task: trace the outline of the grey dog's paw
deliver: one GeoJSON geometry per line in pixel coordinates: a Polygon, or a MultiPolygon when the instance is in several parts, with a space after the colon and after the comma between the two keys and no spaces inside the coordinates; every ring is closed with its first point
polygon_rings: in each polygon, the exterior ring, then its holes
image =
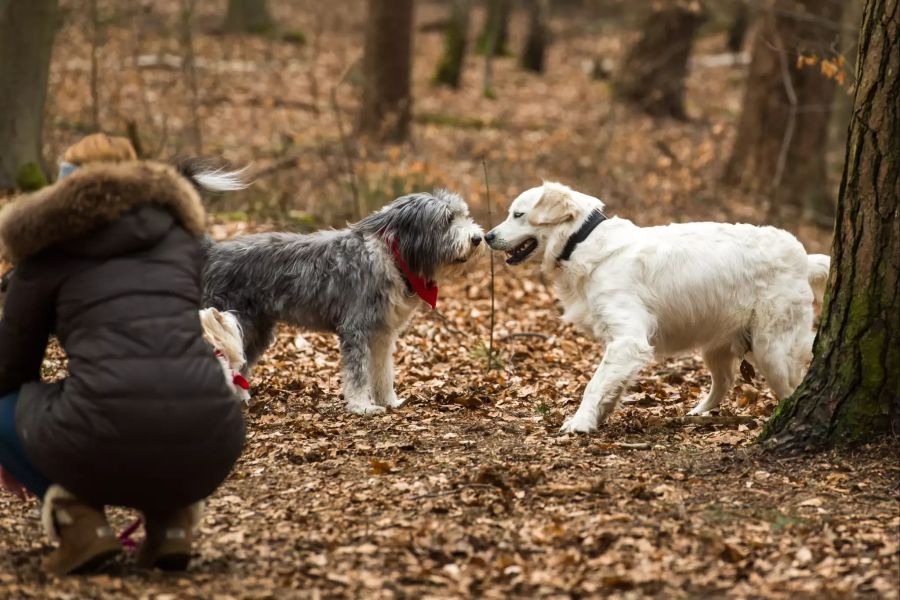
{"type": "Polygon", "coordinates": [[[406,403],[406,399],[399,398],[395,392],[392,392],[390,396],[386,400],[384,404],[385,406],[396,409],[402,407],[406,403]]]}

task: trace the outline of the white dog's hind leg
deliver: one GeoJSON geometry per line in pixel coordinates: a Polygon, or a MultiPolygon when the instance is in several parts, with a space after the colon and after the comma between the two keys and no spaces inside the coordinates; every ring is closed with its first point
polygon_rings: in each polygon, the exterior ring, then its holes
{"type": "Polygon", "coordinates": [[[615,408],[626,387],[643,366],[653,359],[653,349],[645,339],[635,338],[621,338],[610,343],[598,368],[586,388],[581,405],[575,414],[566,421],[561,428],[561,432],[593,432],[599,423],[605,420],[615,408]]]}
{"type": "Polygon", "coordinates": [[[712,383],[709,393],[704,400],[698,403],[688,414],[693,415],[699,415],[713,410],[719,406],[722,400],[730,391],[733,385],[737,359],[732,352],[730,346],[722,348],[708,349],[703,350],[703,358],[704,362],[711,373],[712,383]]]}
{"type": "Polygon", "coordinates": [[[372,381],[374,401],[377,405],[393,408],[401,407],[403,403],[397,396],[394,389],[393,355],[395,350],[395,337],[390,334],[374,335],[370,347],[372,358],[372,381]]]}
{"type": "Polygon", "coordinates": [[[371,376],[372,359],[368,341],[362,332],[345,332],[339,332],[342,367],[342,382],[344,398],[348,412],[356,414],[375,414],[385,412],[385,408],[375,404],[373,400],[371,376]]]}

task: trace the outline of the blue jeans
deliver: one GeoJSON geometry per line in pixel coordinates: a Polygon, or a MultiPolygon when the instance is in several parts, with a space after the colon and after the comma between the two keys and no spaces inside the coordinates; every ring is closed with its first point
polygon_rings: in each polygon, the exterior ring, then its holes
{"type": "Polygon", "coordinates": [[[38,471],[30,461],[25,453],[16,431],[15,417],[18,393],[16,392],[0,398],[0,466],[32,493],[42,499],[51,483],[45,476],[38,471]]]}

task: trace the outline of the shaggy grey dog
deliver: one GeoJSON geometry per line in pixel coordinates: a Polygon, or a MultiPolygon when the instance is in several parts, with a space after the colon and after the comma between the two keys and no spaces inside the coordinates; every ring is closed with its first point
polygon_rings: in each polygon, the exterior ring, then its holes
{"type": "Polygon", "coordinates": [[[433,194],[419,193],[404,196],[347,228],[307,234],[269,233],[244,236],[210,245],[204,276],[204,306],[235,312],[241,323],[248,367],[253,366],[273,340],[278,322],[315,330],[336,332],[340,343],[343,391],[348,411],[359,414],[378,413],[402,404],[395,394],[393,384],[393,354],[396,338],[417,307],[436,298],[434,282],[467,261],[476,251],[482,239],[482,230],[469,216],[468,207],[461,197],[445,190],[436,190],[433,194]]]}

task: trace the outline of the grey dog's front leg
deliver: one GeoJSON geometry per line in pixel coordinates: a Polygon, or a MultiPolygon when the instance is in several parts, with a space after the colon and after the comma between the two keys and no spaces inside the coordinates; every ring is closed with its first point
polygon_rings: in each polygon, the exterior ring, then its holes
{"type": "Polygon", "coordinates": [[[372,392],[371,377],[372,358],[367,337],[360,330],[339,332],[342,366],[342,380],[343,392],[347,410],[352,413],[359,414],[371,414],[384,412],[385,408],[375,404],[372,392]]]}
{"type": "Polygon", "coordinates": [[[372,355],[372,383],[375,403],[381,406],[396,408],[403,404],[396,395],[394,388],[393,356],[395,349],[395,336],[390,333],[382,333],[372,337],[370,347],[372,355]]]}

